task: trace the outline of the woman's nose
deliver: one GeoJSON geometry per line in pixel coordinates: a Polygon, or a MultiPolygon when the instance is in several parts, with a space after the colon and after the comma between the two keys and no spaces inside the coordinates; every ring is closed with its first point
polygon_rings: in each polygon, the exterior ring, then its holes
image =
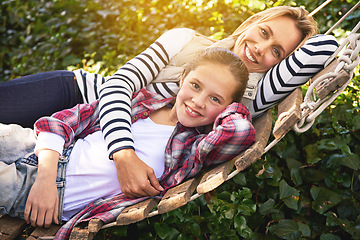
{"type": "Polygon", "coordinates": [[[255,47],[255,52],[258,56],[262,56],[263,54],[263,48],[261,44],[255,44],[254,49],[255,47]]]}
{"type": "Polygon", "coordinates": [[[254,49],[255,47],[255,53],[259,56],[263,56],[263,55],[267,50],[268,49],[270,48],[271,44],[268,42],[265,41],[260,43],[255,44],[254,49]]]}

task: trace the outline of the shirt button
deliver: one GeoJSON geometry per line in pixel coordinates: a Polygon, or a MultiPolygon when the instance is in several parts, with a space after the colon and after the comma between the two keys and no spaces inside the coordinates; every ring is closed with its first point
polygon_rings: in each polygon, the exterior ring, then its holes
{"type": "Polygon", "coordinates": [[[250,96],[251,98],[252,94],[251,91],[250,93],[249,91],[248,96],[250,96]]]}
{"type": "Polygon", "coordinates": [[[148,112],[144,112],[143,115],[147,117],[149,115],[148,112]]]}

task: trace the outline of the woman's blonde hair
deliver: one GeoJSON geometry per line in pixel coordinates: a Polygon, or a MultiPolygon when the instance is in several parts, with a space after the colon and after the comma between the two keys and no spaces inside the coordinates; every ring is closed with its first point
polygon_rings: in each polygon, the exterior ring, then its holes
{"type": "Polygon", "coordinates": [[[248,29],[257,24],[268,21],[277,17],[283,16],[288,17],[294,20],[295,24],[298,29],[302,34],[302,39],[297,48],[301,47],[304,43],[307,40],[314,35],[318,33],[318,27],[316,22],[313,17],[309,15],[308,11],[300,7],[280,6],[276,7],[273,7],[257,13],[250,17],[241,24],[233,33],[230,37],[238,38],[240,36],[248,29]]]}

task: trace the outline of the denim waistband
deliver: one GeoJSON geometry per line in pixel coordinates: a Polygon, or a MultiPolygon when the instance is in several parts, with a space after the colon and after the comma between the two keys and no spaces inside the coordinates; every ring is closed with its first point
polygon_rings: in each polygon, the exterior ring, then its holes
{"type": "Polygon", "coordinates": [[[65,187],[66,175],[66,170],[68,161],[73,148],[73,145],[71,145],[65,149],[59,159],[57,173],[57,177],[56,181],[59,198],[59,215],[58,213],[59,223],[63,222],[62,221],[62,219],[64,200],[65,187]]]}

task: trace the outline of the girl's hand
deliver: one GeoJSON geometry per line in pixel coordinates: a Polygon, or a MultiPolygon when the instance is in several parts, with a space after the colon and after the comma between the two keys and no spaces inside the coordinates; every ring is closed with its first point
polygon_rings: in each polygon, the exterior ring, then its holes
{"type": "Polygon", "coordinates": [[[24,217],[27,223],[35,227],[50,227],[52,221],[59,225],[58,216],[58,206],[59,202],[57,189],[56,185],[57,165],[60,154],[55,151],[45,149],[40,151],[38,155],[39,159],[38,171],[36,179],[30,191],[26,204],[24,213],[24,217]]]}
{"type": "Polygon", "coordinates": [[[147,196],[155,196],[160,194],[160,192],[164,190],[158,181],[155,175],[154,170],[137,157],[134,150],[130,149],[124,149],[115,153],[113,156],[117,171],[117,174],[121,189],[125,196],[131,198],[135,198],[147,196]]]}

